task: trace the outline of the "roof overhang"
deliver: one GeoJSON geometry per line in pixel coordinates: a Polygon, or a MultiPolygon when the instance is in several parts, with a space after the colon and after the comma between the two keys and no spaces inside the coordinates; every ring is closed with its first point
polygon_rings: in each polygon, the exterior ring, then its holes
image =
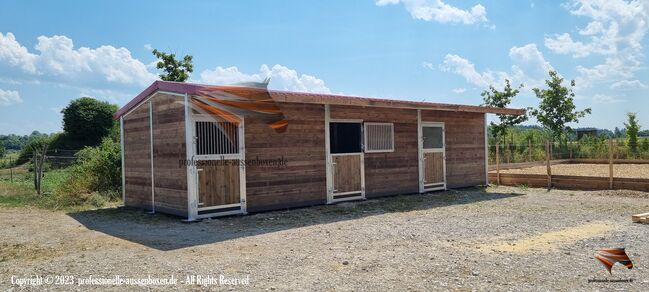
{"type": "MultiPolygon", "coordinates": [[[[525,109],[501,108],[467,105],[423,102],[374,98],[325,94],[281,91],[269,90],[271,96],[275,102],[318,104],[343,105],[352,106],[375,107],[428,110],[451,111],[462,112],[487,113],[513,115],[523,115],[526,113],[525,109]]],[[[222,88],[226,89],[232,86],[216,86],[176,82],[160,81],[156,81],[116,112],[113,118],[118,119],[127,113],[156,92],[160,91],[177,93],[182,94],[194,95],[199,91],[206,88],[222,88]]],[[[251,90],[264,90],[257,88],[248,88],[251,90]]]]}

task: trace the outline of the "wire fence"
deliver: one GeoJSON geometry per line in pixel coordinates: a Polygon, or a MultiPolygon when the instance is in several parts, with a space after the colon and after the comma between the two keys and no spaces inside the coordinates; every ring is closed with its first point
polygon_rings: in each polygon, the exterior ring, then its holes
{"type": "Polygon", "coordinates": [[[550,160],[584,159],[599,160],[607,160],[612,153],[614,160],[645,160],[649,161],[649,143],[629,143],[623,140],[617,140],[613,139],[609,140],[602,139],[597,141],[579,141],[536,143],[529,142],[525,143],[512,144],[506,143],[494,145],[489,145],[489,164],[492,165],[496,164],[496,157],[498,153],[500,164],[506,164],[545,161],[550,155],[550,160]],[[546,149],[549,146],[549,154],[546,149]]]}
{"type": "MultiPolygon", "coordinates": [[[[0,158],[0,181],[8,181],[12,182],[21,178],[33,171],[32,158],[33,160],[33,152],[29,151],[25,151],[24,153],[13,153],[0,158]]],[[[75,155],[79,150],[62,149],[49,149],[45,156],[44,170],[46,171],[68,167],[76,162],[77,158],[75,155]]]]}

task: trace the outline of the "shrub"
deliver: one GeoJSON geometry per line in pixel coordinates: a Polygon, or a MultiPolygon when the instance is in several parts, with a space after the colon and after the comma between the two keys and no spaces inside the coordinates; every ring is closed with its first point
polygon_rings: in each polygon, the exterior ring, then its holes
{"type": "Polygon", "coordinates": [[[101,144],[95,147],[86,147],[76,154],[77,162],[69,168],[70,175],[66,181],[57,188],[57,195],[66,195],[74,203],[87,203],[89,199],[97,201],[97,198],[90,196],[94,193],[98,193],[106,200],[112,200],[116,199],[121,191],[121,160],[120,145],[109,138],[102,139],[101,144]]]}

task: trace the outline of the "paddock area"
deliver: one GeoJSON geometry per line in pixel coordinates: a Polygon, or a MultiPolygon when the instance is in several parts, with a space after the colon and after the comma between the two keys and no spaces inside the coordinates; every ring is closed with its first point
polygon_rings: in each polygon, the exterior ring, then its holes
{"type": "Polygon", "coordinates": [[[573,191],[507,187],[502,186],[393,197],[216,219],[189,224],[161,214],[151,215],[135,210],[105,209],[68,213],[37,209],[0,207],[0,290],[146,290],[321,291],[421,291],[444,290],[467,291],[569,291],[612,290],[643,291],[649,284],[647,265],[649,258],[649,225],[631,222],[631,215],[649,211],[648,193],[621,191],[573,191]],[[223,275],[229,278],[249,278],[249,284],[236,286],[218,285],[134,286],[59,286],[21,287],[11,286],[11,276],[26,277],[32,275],[73,275],[79,278],[121,276],[125,278],[167,277],[173,275],[182,281],[188,275],[223,275]],[[592,256],[597,249],[624,247],[636,267],[630,270],[619,264],[613,267],[612,275],[592,256]],[[621,282],[600,282],[609,279],[621,282]]]}

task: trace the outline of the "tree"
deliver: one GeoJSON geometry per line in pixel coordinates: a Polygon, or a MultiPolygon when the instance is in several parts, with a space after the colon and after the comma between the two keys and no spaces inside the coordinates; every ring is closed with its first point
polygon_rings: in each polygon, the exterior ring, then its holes
{"type": "Polygon", "coordinates": [[[4,157],[6,152],[6,148],[5,148],[4,144],[0,143],[0,158],[3,158],[4,157]]]}
{"type": "Polygon", "coordinates": [[[94,146],[99,144],[104,136],[108,134],[114,126],[115,123],[112,118],[113,114],[117,111],[118,106],[104,102],[88,97],[83,97],[78,99],[71,101],[69,105],[62,110],[63,118],[63,126],[64,132],[60,138],[64,142],[57,142],[57,146],[80,149],[84,146],[94,146]]]}
{"type": "Polygon", "coordinates": [[[623,135],[622,134],[619,128],[617,127],[616,126],[613,133],[613,137],[615,138],[619,138],[623,135]]]}
{"type": "Polygon", "coordinates": [[[28,147],[28,151],[31,151],[32,155],[33,170],[34,176],[34,186],[37,194],[42,195],[42,181],[45,161],[47,157],[47,153],[51,139],[48,137],[40,137],[33,139],[28,147]]]}
{"type": "MultiPolygon", "coordinates": [[[[503,91],[497,90],[493,85],[489,87],[489,90],[485,90],[481,94],[484,100],[483,106],[487,106],[501,108],[505,108],[511,103],[513,98],[520,92],[519,89],[523,87],[522,83],[517,89],[512,88],[509,80],[506,79],[503,91]]],[[[491,122],[492,132],[496,140],[504,139],[508,129],[527,120],[527,115],[516,115],[496,114],[499,119],[498,124],[491,122]]]]}
{"type": "Polygon", "coordinates": [[[572,129],[566,124],[573,123],[577,123],[579,119],[591,113],[591,109],[587,108],[581,111],[575,111],[576,107],[574,103],[574,99],[575,95],[572,89],[575,85],[574,79],[570,83],[570,88],[563,86],[564,79],[560,77],[556,71],[549,71],[550,79],[546,80],[547,89],[533,88],[535,94],[540,100],[538,109],[529,108],[530,114],[536,118],[542,126],[550,132],[553,138],[560,138],[566,132],[572,129]]]}
{"type": "Polygon", "coordinates": [[[627,115],[627,119],[628,119],[626,123],[624,123],[626,129],[626,133],[628,144],[630,149],[633,154],[637,154],[638,150],[638,133],[641,126],[639,125],[636,117],[636,113],[629,112],[627,115]]]}
{"type": "Polygon", "coordinates": [[[190,55],[185,55],[183,60],[175,60],[175,54],[171,53],[170,54],[163,52],[154,49],[152,52],[159,60],[157,64],[157,69],[162,69],[165,73],[159,75],[162,80],[167,81],[185,82],[193,71],[193,66],[192,61],[193,57],[190,55]]]}

